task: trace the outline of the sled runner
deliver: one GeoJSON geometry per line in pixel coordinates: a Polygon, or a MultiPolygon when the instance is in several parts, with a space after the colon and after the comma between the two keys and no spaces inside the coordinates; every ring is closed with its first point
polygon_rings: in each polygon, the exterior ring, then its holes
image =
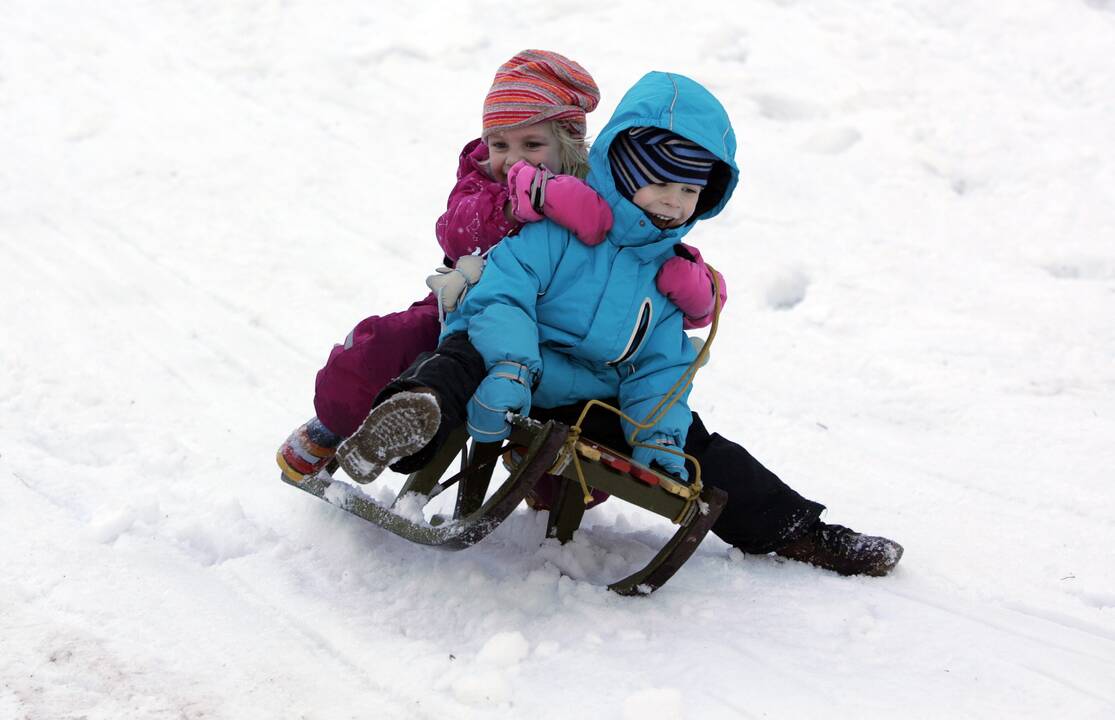
{"type": "Polygon", "coordinates": [[[549,511],[547,536],[568,542],[580,524],[590,489],[599,490],[667,518],[679,526],[672,537],[645,567],[607,587],[621,595],[646,595],[663,585],[690,557],[719,516],[727,496],[717,488],[702,487],[698,477],[691,486],[632,461],[627,457],[583,438],[571,427],[554,421],[544,423],[517,416],[513,419],[513,431],[507,443],[471,443],[463,427],[458,429],[426,467],[408,477],[391,507],[380,506],[347,483],[332,478],[338,467],[335,461],[324,471],[296,483],[283,477],[284,481],[410,541],[449,550],[460,550],[479,542],[509,516],[546,473],[561,477],[555,505],[549,511]],[[417,509],[453,486],[458,490],[452,518],[434,516],[428,523],[417,509]],[[511,457],[509,477],[489,495],[488,490],[496,465],[506,453],[511,457]],[[462,456],[462,468],[454,474],[449,469],[457,455],[462,456]]]}

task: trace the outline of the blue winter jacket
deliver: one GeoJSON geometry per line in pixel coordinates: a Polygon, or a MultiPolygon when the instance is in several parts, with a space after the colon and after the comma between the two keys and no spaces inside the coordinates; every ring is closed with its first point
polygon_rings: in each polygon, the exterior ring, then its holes
{"type": "MultiPolygon", "coordinates": [[[[602,244],[589,248],[563,228],[547,220],[526,225],[517,236],[508,237],[492,250],[480,281],[470,290],[457,312],[448,315],[442,337],[465,330],[489,369],[498,361],[509,360],[528,366],[536,384],[531,402],[538,407],[555,407],[595,398],[618,398],[622,410],[636,420],[644,420],[692,362],[696,354],[682,329],[682,313],[656,288],[655,275],[696,220],[718,215],[730,197],[738,178],[735,136],[724,108],[704,86],[680,75],[652,71],[630,88],[590,150],[588,182],[613,208],[614,225],[602,244]],[[662,126],[701,145],[721,158],[713,174],[720,179],[703,191],[693,220],[683,227],[664,231],[654,226],[644,212],[617,192],[606,151],[619,132],[635,126],[662,126]]],[[[641,441],[661,432],[683,447],[691,418],[686,392],[656,426],[635,435],[641,441]]],[[[624,422],[628,437],[634,428],[624,422]]]]}

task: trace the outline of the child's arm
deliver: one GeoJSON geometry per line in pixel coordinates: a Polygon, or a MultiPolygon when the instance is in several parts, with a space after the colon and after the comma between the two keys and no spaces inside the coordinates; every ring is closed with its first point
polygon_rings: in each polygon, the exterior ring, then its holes
{"type": "Polygon", "coordinates": [[[526,228],[521,234],[502,243],[490,253],[481,279],[466,296],[457,312],[447,317],[443,337],[455,332],[467,331],[469,339],[484,360],[488,374],[469,402],[468,413],[469,432],[478,440],[489,441],[505,438],[510,430],[505,418],[507,410],[527,414],[531,405],[532,387],[541,375],[542,365],[537,322],[537,302],[540,292],[549,286],[556,263],[568,241],[566,232],[547,223],[526,228]]]}
{"type": "Polygon", "coordinates": [[[613,216],[610,206],[589,186],[577,177],[569,175],[555,175],[545,168],[538,168],[520,159],[508,172],[508,183],[512,215],[518,220],[525,223],[537,221],[545,217],[573,232],[580,241],[591,247],[602,242],[613,223],[613,216]]]}
{"type": "Polygon", "coordinates": [[[447,258],[454,263],[462,256],[485,252],[506,236],[517,233],[522,226],[519,221],[508,218],[503,210],[510,200],[506,184],[491,179],[483,164],[488,158],[487,146],[480,140],[474,140],[465,147],[460,156],[456,184],[450,194],[446,212],[438,219],[435,229],[437,239],[447,258]]]}
{"type": "MultiPolygon", "coordinates": [[[[621,410],[635,421],[644,422],[687,370],[696,355],[696,351],[683,333],[678,332],[677,320],[667,319],[658,325],[647,340],[647,346],[639,352],[635,372],[620,382],[619,397],[621,410]]],[[[692,415],[687,403],[690,389],[685,389],[673,404],[653,427],[636,431],[636,442],[667,446],[677,450],[684,448],[692,415]]],[[[669,472],[683,479],[687,478],[683,457],[651,448],[636,447],[631,456],[643,465],[655,461],[669,472]]],[[[625,436],[630,438],[635,427],[624,419],[623,424],[625,436]]]]}
{"type": "Polygon", "coordinates": [[[711,324],[715,307],[713,289],[712,273],[716,272],[719,285],[720,302],[722,307],[727,303],[726,281],[722,275],[706,265],[698,249],[680,242],[675,248],[676,257],[670,259],[664,263],[656,278],[657,289],[669,298],[684,314],[684,329],[699,329],[711,324]]]}

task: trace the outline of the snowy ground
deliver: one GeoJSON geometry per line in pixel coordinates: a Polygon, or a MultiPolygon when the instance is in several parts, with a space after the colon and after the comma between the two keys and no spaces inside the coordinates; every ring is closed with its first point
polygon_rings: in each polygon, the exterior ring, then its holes
{"type": "Polygon", "coordinates": [[[1115,717],[1115,229],[1115,1],[1033,0],[1010,4],[936,0],[869,3],[741,0],[719,3],[586,2],[399,4],[340,2],[0,0],[0,718],[374,718],[1115,717]],[[363,315],[399,309],[426,292],[421,281],[441,257],[432,235],[462,143],[478,134],[480,102],[496,66],[523,46],[558,49],[585,64],[605,91],[589,130],[600,128],[624,90],[648,69],[675,70],[705,82],[723,99],[737,126],[743,182],[726,215],[690,236],[730,279],[732,295],[711,362],[692,400],[712,428],[740,441],[803,493],[829,505],[828,520],[899,539],[907,554],[893,577],[851,580],[796,563],[740,555],[711,536],[671,583],[648,599],[621,599],[598,586],[644,560],[671,529],[617,501],[593,511],[572,545],[539,544],[545,521],[523,508],[482,545],[454,555],[416,547],[281,484],[271,456],[288,431],[311,414],[312,378],[328,350],[363,315]]]}

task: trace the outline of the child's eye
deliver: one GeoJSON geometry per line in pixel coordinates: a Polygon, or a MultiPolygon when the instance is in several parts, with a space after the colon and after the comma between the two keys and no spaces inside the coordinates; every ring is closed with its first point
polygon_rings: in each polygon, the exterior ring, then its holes
{"type": "Polygon", "coordinates": [[[500,142],[497,142],[489,144],[489,150],[496,150],[503,151],[507,149],[506,143],[500,142]]]}

